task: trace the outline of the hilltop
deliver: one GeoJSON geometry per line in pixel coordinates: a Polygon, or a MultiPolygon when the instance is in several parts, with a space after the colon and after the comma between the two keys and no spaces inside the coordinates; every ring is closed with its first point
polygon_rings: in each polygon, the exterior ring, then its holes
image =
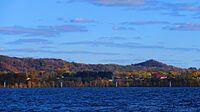
{"type": "Polygon", "coordinates": [[[169,67],[169,65],[163,63],[155,60],[153,59],[149,59],[151,60],[148,60],[144,62],[132,65],[135,66],[149,67],[169,67]]]}

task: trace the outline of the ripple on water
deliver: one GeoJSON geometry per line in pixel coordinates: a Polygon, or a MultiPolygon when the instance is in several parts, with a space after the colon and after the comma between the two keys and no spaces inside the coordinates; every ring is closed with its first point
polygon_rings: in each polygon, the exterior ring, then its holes
{"type": "Polygon", "coordinates": [[[151,112],[160,111],[169,112],[174,111],[181,112],[188,111],[186,112],[200,111],[200,88],[65,88],[59,89],[54,88],[50,89],[0,89],[0,111],[136,111],[151,112]]]}

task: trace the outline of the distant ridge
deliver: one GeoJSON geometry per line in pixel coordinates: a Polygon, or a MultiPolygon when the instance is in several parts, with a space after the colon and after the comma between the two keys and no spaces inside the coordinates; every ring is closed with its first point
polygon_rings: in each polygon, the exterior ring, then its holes
{"type": "Polygon", "coordinates": [[[110,64],[85,64],[81,63],[69,62],[59,59],[45,58],[33,59],[35,58],[22,58],[12,57],[1,55],[0,56],[0,72],[22,72],[41,71],[52,71],[59,70],[78,71],[112,71],[110,72],[119,71],[140,71],[144,70],[153,71],[168,71],[173,70],[177,71],[181,71],[184,69],[169,65],[168,65],[158,61],[152,59],[141,63],[123,66],[124,65],[110,64]]]}
{"type": "Polygon", "coordinates": [[[163,63],[155,60],[153,59],[151,59],[144,62],[135,64],[133,64],[133,66],[137,66],[148,67],[169,67],[169,65],[163,63]]]}

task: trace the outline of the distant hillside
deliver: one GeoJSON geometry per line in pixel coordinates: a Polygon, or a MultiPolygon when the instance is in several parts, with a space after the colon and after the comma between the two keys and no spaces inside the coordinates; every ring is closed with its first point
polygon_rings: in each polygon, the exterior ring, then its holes
{"type": "Polygon", "coordinates": [[[41,59],[25,58],[10,57],[6,56],[0,55],[0,72],[21,72],[40,71],[51,71],[58,70],[63,69],[61,70],[78,71],[112,71],[110,72],[117,71],[136,71],[140,70],[157,71],[161,70],[164,71],[174,70],[179,71],[183,70],[183,69],[165,64],[157,61],[155,60],[149,60],[145,62],[125,66],[113,64],[83,64],[79,63],[69,62],[59,59],[53,59],[45,58],[41,59]]]}
{"type": "Polygon", "coordinates": [[[4,56],[1,55],[0,58],[0,71],[3,72],[20,72],[37,71],[35,70],[42,71],[48,71],[53,70],[66,68],[67,70],[69,67],[70,63],[64,61],[60,59],[41,59],[25,58],[20,58],[4,56]]]}
{"type": "Polygon", "coordinates": [[[161,62],[159,62],[155,60],[152,59],[141,63],[135,64],[133,64],[133,66],[137,66],[148,67],[168,67],[170,66],[161,62]]]}
{"type": "Polygon", "coordinates": [[[185,69],[178,67],[170,65],[168,65],[164,63],[151,59],[152,60],[147,60],[147,61],[135,64],[132,64],[133,67],[138,68],[140,68],[136,70],[141,70],[156,71],[180,71],[178,72],[182,71],[186,70],[185,69]]]}
{"type": "Polygon", "coordinates": [[[119,65],[109,64],[104,64],[106,65],[100,64],[83,64],[79,63],[69,62],[59,59],[54,59],[44,58],[40,59],[28,58],[23,58],[11,57],[0,55],[0,72],[22,72],[39,71],[51,71],[63,69],[61,70],[79,71],[110,71],[119,70],[123,69],[123,67],[119,65]]]}

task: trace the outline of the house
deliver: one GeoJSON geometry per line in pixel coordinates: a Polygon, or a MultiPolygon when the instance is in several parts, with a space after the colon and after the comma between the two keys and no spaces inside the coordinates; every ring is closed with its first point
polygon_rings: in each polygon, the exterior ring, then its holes
{"type": "Polygon", "coordinates": [[[156,73],[152,73],[152,78],[161,79],[167,79],[167,75],[159,72],[154,72],[156,73]]]}

